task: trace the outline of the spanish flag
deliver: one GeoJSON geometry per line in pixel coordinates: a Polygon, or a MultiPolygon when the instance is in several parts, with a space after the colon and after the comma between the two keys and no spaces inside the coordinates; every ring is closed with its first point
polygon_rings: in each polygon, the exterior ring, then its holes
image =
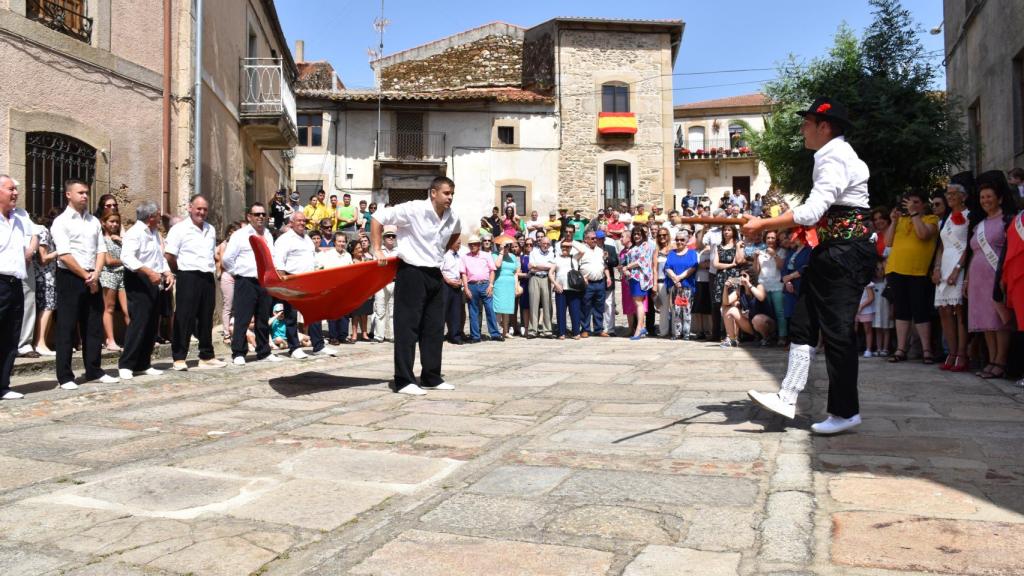
{"type": "Polygon", "coordinates": [[[626,134],[635,134],[637,131],[637,121],[634,113],[626,112],[600,112],[598,119],[598,133],[603,135],[626,134]]]}

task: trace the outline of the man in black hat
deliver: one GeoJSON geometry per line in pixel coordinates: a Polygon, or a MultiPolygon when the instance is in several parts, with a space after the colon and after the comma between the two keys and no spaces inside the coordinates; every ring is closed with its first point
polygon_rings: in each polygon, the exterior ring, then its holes
{"type": "Polygon", "coordinates": [[[857,394],[858,360],[855,318],[861,295],[872,274],[878,256],[871,239],[868,186],[869,169],[843,137],[850,125],[844,104],[828,98],[817,98],[807,111],[798,112],[804,119],[801,129],[806,148],[814,150],[813,188],[804,204],[774,218],[750,218],[743,228],[744,235],[757,235],[765,231],[801,226],[816,226],[819,241],[803,274],[800,291],[790,326],[791,342],[787,372],[778,393],[747,392],[762,407],[789,418],[794,418],[798,394],[805,387],[820,334],[824,342],[829,383],[828,418],[811,426],[814,433],[835,434],[857,426],[861,421],[857,394]]]}

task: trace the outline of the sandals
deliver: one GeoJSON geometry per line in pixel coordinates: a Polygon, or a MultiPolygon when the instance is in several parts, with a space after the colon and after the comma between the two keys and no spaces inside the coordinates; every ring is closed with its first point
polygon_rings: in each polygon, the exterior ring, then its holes
{"type": "Polygon", "coordinates": [[[1000,379],[1005,377],[1005,366],[1000,364],[991,363],[978,375],[983,379],[1000,379]],[[998,374],[994,371],[998,369],[998,374]]]}
{"type": "Polygon", "coordinates": [[[966,357],[957,355],[959,356],[954,356],[954,361],[952,365],[948,369],[948,371],[953,372],[964,372],[968,370],[969,366],[968,362],[966,357]],[[964,363],[959,363],[962,361],[964,363]]]}
{"type": "Polygon", "coordinates": [[[907,360],[907,356],[905,350],[897,349],[893,354],[893,355],[889,357],[887,361],[890,363],[895,363],[902,362],[907,360]]]}
{"type": "Polygon", "coordinates": [[[933,355],[929,352],[923,354],[922,363],[926,365],[932,365],[935,363],[935,359],[933,355]]]}

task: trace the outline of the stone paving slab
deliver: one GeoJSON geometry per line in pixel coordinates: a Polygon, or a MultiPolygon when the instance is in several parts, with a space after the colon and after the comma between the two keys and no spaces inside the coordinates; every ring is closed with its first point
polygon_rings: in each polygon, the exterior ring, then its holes
{"type": "Polygon", "coordinates": [[[637,558],[628,566],[622,576],[737,576],[741,556],[736,553],[726,553],[710,552],[665,546],[652,545],[645,548],[637,558]]]}

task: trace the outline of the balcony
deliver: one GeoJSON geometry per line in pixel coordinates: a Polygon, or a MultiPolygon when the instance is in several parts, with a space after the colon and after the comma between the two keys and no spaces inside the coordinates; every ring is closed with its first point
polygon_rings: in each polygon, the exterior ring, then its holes
{"type": "Polygon", "coordinates": [[[296,110],[295,98],[284,72],[282,58],[246,58],[242,61],[240,115],[243,132],[261,149],[291,149],[297,145],[296,110]]]}
{"type": "Polygon", "coordinates": [[[39,22],[48,27],[90,45],[93,22],[92,18],[86,16],[87,9],[85,0],[28,0],[26,4],[26,16],[30,19],[39,22]]]}
{"type": "Polygon", "coordinates": [[[727,138],[704,140],[690,138],[689,146],[682,142],[677,142],[675,149],[677,162],[717,161],[748,160],[757,158],[756,154],[749,148],[746,142],[742,141],[734,142],[727,138]]]}
{"type": "Polygon", "coordinates": [[[446,132],[392,131],[379,131],[377,138],[377,152],[375,158],[378,161],[405,163],[444,163],[446,155],[446,132]]]}

